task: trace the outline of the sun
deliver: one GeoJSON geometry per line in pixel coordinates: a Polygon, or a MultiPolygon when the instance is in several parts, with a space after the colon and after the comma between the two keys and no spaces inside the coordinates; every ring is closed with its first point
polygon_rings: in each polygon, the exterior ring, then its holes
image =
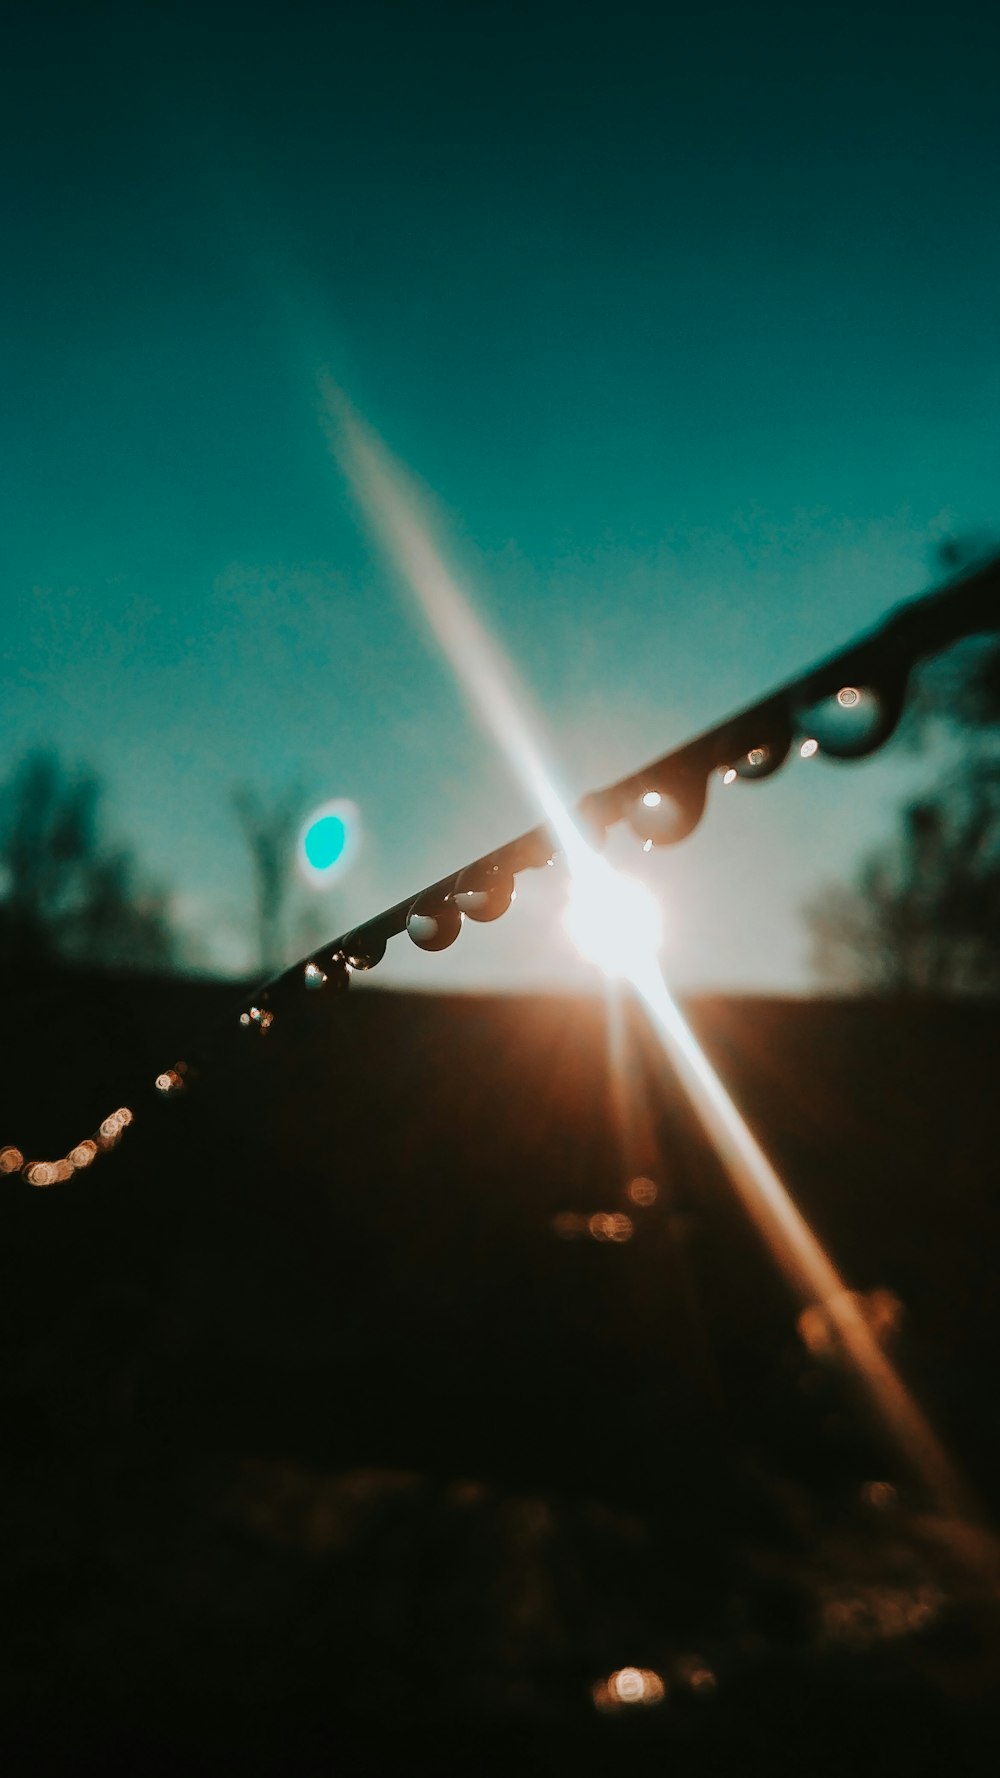
{"type": "Polygon", "coordinates": [[[604,859],[584,848],[572,862],[569,900],[563,916],[565,928],[581,954],[611,978],[635,979],[654,965],[662,942],[663,928],[661,905],[643,884],[611,867],[604,859]]]}

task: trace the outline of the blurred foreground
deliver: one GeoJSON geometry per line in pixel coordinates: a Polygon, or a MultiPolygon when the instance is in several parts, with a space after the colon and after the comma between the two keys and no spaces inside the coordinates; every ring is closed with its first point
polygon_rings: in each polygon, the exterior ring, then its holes
{"type": "MultiPolygon", "coordinates": [[[[1000,1748],[1000,1609],[989,1544],[939,1521],[854,1398],[821,1317],[800,1317],[635,1013],[617,1020],[627,1066],[614,1087],[603,1001],[416,997],[358,990],[245,1052],[231,1072],[138,1119],[118,1153],[49,1192],[3,1181],[2,1387],[5,1423],[0,1520],[10,1648],[0,1683],[6,1769],[386,1773],[754,1771],[781,1773],[994,1771],[1000,1748]]],[[[707,1002],[690,1009],[708,1051],[993,1518],[1000,1517],[994,1007],[919,1002],[707,1002]]],[[[47,1156],[76,1142],[114,1104],[134,1067],[152,1076],[233,1001],[232,989],[35,975],[6,980],[7,1023],[19,1049],[5,1076],[0,1137],[47,1156]]]]}

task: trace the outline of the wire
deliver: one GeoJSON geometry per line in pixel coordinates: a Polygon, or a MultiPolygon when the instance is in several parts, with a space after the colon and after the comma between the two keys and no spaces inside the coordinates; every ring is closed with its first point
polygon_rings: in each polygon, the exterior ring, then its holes
{"type": "MultiPolygon", "coordinates": [[[[627,820],[647,847],[676,843],[693,831],[703,811],[710,777],[718,772],[726,783],[768,777],[786,760],[796,739],[803,758],[820,752],[845,761],[865,757],[883,745],[897,726],[914,666],[961,639],[1000,631],[1000,557],[991,558],[893,610],[876,628],[745,708],[614,784],[584,796],[574,813],[582,831],[600,839],[618,821],[627,820]]],[[[544,822],[329,942],[264,984],[190,1054],[137,1087],[136,1104],[150,1091],[158,1102],[182,1097],[235,1037],[266,1039],[277,1021],[293,1015],[304,993],[332,998],[347,990],[352,973],[376,967],[392,938],[408,930],[417,945],[438,950],[458,936],[464,912],[474,919],[496,918],[510,904],[512,883],[520,871],[545,866],[561,851],[560,837],[544,822]]],[[[132,1106],[124,1106],[104,1119],[96,1132],[53,1161],[27,1160],[16,1146],[0,1148],[0,1175],[18,1175],[37,1188],[63,1182],[117,1145],[136,1117],[132,1106]]]]}

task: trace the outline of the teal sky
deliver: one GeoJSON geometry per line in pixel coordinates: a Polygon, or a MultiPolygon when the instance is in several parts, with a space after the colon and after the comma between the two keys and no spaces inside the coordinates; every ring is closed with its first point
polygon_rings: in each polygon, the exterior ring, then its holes
{"type": "MultiPolygon", "coordinates": [[[[318,420],[318,377],[328,369],[425,488],[440,540],[531,691],[567,786],[577,792],[639,764],[839,643],[930,582],[933,547],[944,535],[1000,532],[999,26],[986,8],[744,6],[366,4],[363,8],[37,4],[8,13],[2,190],[0,776],[38,742],[106,772],[112,823],[175,895],[177,915],[203,962],[238,970],[250,957],[248,869],[228,797],[236,781],[360,805],[366,841],[353,870],[316,914],[319,933],[339,931],[535,820],[360,524],[318,420]]],[[[680,984],[805,985],[804,900],[889,830],[900,794],[927,763],[891,754],[853,769],[817,762],[713,800],[701,829],[654,865],[671,909],[673,970],[680,984]]],[[[550,881],[529,887],[507,919],[431,959],[397,940],[381,974],[434,986],[570,979],[550,881]]]]}

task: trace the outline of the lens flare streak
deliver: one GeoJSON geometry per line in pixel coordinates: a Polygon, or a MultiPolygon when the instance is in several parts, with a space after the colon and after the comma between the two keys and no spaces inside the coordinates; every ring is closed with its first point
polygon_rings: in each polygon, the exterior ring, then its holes
{"type": "MultiPolygon", "coordinates": [[[[555,786],[512,671],[444,563],[405,484],[378,438],[355,414],[338,390],[328,384],[324,391],[329,438],[367,518],[413,595],[452,667],[478,722],[491,734],[522,781],[538,800],[563,850],[572,882],[567,924],[579,947],[610,976],[628,981],[636,991],[744,1205],[799,1297],[823,1308],[869,1398],[905,1456],[945,1510],[961,1518],[974,1518],[953,1465],[856,1306],[856,1301],[740,1113],[666,986],[658,963],[659,909],[645,888],[616,872],[588,844],[555,786]]],[[[731,767],[724,781],[737,777],[731,767]]]]}
{"type": "Polygon", "coordinates": [[[960,1479],[933,1431],[887,1357],[853,1295],[794,1202],[770,1160],[756,1140],[666,986],[655,959],[650,959],[647,968],[630,977],[672,1062],[743,1203],[800,1299],[821,1306],[839,1336],[847,1358],[874,1406],[908,1460],[944,1508],[965,1517],[970,1513],[960,1479]]]}

